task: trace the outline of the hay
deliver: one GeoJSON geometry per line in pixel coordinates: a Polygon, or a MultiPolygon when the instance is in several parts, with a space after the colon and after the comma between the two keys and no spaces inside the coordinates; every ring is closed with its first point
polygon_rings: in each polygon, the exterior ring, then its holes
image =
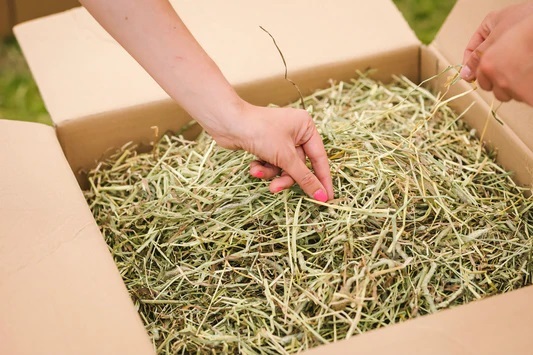
{"type": "Polygon", "coordinates": [[[159,353],[228,352],[292,353],[492,295],[507,292],[532,283],[533,198],[527,198],[453,111],[429,92],[400,77],[387,86],[362,76],[349,82],[340,82],[305,99],[305,103],[315,118],[331,162],[336,199],[325,204],[308,199],[297,186],[276,196],[269,193],[267,182],[254,179],[248,174],[249,153],[221,150],[205,133],[194,143],[175,136],[165,136],[149,154],[138,154],[130,144],[89,174],[92,187],[85,195],[128,289],[159,353]]]}

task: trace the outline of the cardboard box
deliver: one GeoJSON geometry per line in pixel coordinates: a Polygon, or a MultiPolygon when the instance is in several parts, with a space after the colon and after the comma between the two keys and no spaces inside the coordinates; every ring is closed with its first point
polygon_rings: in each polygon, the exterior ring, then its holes
{"type": "MultiPolygon", "coordinates": [[[[8,171],[8,186],[19,193],[4,199],[0,238],[0,270],[10,277],[7,283],[0,277],[0,293],[11,293],[2,310],[6,321],[0,324],[0,352],[46,353],[69,353],[75,346],[89,353],[129,352],[132,347],[139,353],[149,353],[146,334],[140,329],[138,317],[120,282],[116,268],[104,250],[102,238],[95,226],[75,180],[83,187],[86,183],[83,172],[94,166],[98,160],[130,141],[148,145],[168,130],[175,131],[190,119],[116,42],[81,8],[16,26],[15,32],[54,122],[60,149],[51,129],[30,124],[1,122],[0,139],[9,141],[10,151],[24,151],[6,159],[1,166],[8,171]],[[90,289],[106,293],[110,303],[122,311],[109,314],[88,293],[79,292],[80,278],[88,278],[90,289]],[[31,299],[28,292],[41,297],[53,297],[53,311],[39,311],[39,306],[24,307],[31,299]],[[35,259],[49,262],[32,264],[24,257],[26,240],[42,243],[33,248],[35,259]],[[110,326],[130,343],[121,351],[117,340],[107,339],[110,326]],[[20,227],[21,216],[34,223],[20,230],[16,241],[12,236],[20,227]],[[24,343],[24,338],[42,328],[40,336],[31,344],[24,343]],[[71,228],[63,228],[66,215],[80,221],[71,228]],[[67,345],[58,344],[57,333],[71,340],[67,345]],[[88,245],[83,245],[78,233],[87,234],[88,245]],[[33,322],[37,325],[26,331],[21,325],[33,322]],[[59,289],[69,297],[59,297],[52,292],[59,289]],[[87,265],[94,266],[96,274],[92,275],[87,265]],[[80,328],[82,321],[91,331],[80,328]],[[132,323],[130,329],[123,322],[132,323]]],[[[305,94],[328,85],[328,79],[343,80],[354,76],[356,69],[377,68],[377,79],[388,80],[392,74],[403,74],[418,83],[452,64],[459,64],[468,39],[488,11],[519,1],[501,0],[459,0],[435,41],[429,46],[421,45],[391,0],[338,0],[332,3],[321,0],[250,2],[246,0],[201,2],[180,0],[172,2],[185,23],[243,97],[256,104],[285,104],[298,98],[294,88],[283,79],[284,67],[269,37],[258,28],[261,24],[274,35],[288,63],[289,75],[305,94]]],[[[316,348],[308,353],[347,353],[359,348],[362,352],[439,353],[465,354],[475,352],[491,353],[526,352],[533,347],[533,339],[529,335],[533,312],[533,286],[374,331],[334,344],[316,348]]],[[[525,186],[533,186],[533,109],[517,102],[502,105],[498,112],[505,125],[489,120],[485,140],[498,150],[499,163],[514,173],[515,180],[525,186]]],[[[475,91],[454,102],[453,107],[461,111],[475,102],[464,119],[480,132],[490,114],[492,94],[475,91]]],[[[450,96],[469,89],[469,83],[460,82],[451,89],[450,96]]]]}
{"type": "Polygon", "coordinates": [[[63,155],[53,128],[42,124],[14,121],[0,120],[0,140],[3,152],[0,156],[1,173],[0,204],[0,291],[2,298],[0,306],[0,354],[149,354],[152,347],[106,245],[90,212],[77,183],[63,155]]]}
{"type": "Polygon", "coordinates": [[[40,0],[0,0],[0,38],[11,35],[13,26],[22,22],[63,11],[68,9],[81,6],[78,0],[48,0],[44,1],[40,0]]]}

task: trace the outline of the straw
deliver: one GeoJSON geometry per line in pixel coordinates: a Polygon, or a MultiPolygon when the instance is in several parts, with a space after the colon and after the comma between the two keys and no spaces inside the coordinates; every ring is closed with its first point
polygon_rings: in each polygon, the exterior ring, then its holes
{"type": "Polygon", "coordinates": [[[385,86],[363,74],[349,82],[339,82],[304,99],[315,120],[330,159],[336,199],[325,204],[311,200],[297,186],[274,196],[268,190],[268,183],[249,176],[248,165],[252,155],[221,149],[204,133],[194,143],[177,136],[166,136],[147,154],[136,153],[134,145],[127,145],[89,174],[92,188],[84,193],[134,302],[159,354],[202,352],[293,353],[490,296],[530,285],[533,274],[533,199],[513,183],[511,176],[494,162],[494,153],[486,150],[472,132],[442,100],[402,77],[385,86]]]}

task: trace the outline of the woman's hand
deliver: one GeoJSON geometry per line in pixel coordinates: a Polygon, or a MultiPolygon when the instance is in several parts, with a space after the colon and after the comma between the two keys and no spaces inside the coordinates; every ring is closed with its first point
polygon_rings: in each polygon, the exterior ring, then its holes
{"type": "Polygon", "coordinates": [[[244,149],[270,165],[263,165],[258,162],[252,163],[251,172],[254,176],[267,179],[274,178],[270,188],[274,193],[289,187],[296,181],[309,196],[324,202],[333,197],[333,189],[327,156],[320,137],[307,111],[284,108],[269,108],[253,106],[240,98],[217,66],[192,35],[167,0],[79,0],[98,21],[147,71],[167,93],[183,107],[221,146],[232,149],[244,149]],[[305,164],[307,155],[315,171],[314,175],[305,164]],[[273,178],[282,171],[281,177],[273,178]]]}
{"type": "Polygon", "coordinates": [[[233,111],[237,116],[230,119],[222,119],[218,122],[227,122],[229,123],[205,128],[221,146],[230,149],[243,149],[257,156],[259,160],[252,162],[250,166],[250,174],[255,177],[265,179],[273,179],[270,185],[271,192],[276,193],[292,186],[295,182],[310,196],[319,201],[324,202],[334,197],[333,187],[328,159],[320,136],[309,114],[304,110],[288,108],[271,108],[254,106],[242,101],[238,110],[233,111]],[[314,173],[306,165],[306,157],[310,160],[314,173]]]}
{"type": "Polygon", "coordinates": [[[508,101],[513,99],[533,105],[533,0],[522,4],[510,6],[488,15],[475,32],[465,50],[461,74],[462,78],[468,81],[477,80],[482,89],[494,92],[497,99],[501,101],[508,101]]]}

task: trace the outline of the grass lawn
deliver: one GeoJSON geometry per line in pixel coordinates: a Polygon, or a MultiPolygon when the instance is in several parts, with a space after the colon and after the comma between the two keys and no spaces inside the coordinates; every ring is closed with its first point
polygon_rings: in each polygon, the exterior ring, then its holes
{"type": "MultiPolygon", "coordinates": [[[[47,124],[52,124],[36,85],[18,46],[14,39],[8,39],[0,42],[0,118],[40,122],[47,124]]],[[[434,37],[456,0],[393,0],[422,42],[429,43],[434,37]]]]}

